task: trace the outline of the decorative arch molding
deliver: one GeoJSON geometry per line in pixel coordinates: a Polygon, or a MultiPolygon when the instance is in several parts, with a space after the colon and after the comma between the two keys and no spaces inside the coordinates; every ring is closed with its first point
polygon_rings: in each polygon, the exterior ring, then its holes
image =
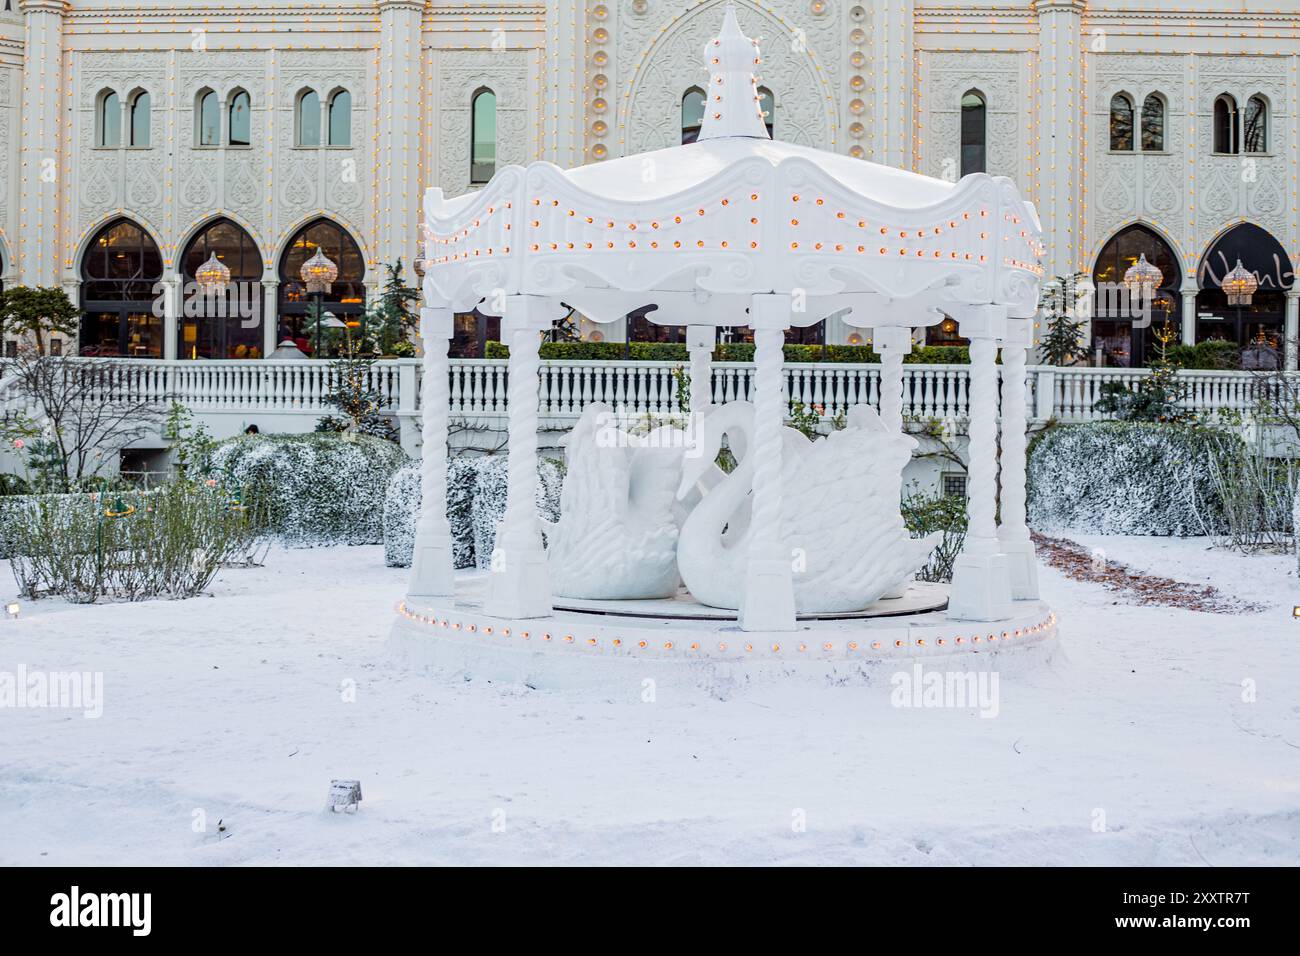
{"type": "MultiPolygon", "coordinates": [[[[374,259],[365,240],[365,232],[357,223],[332,211],[325,214],[317,211],[301,216],[283,230],[268,261],[277,267],[284,257],[291,243],[305,227],[322,220],[330,221],[349,234],[360,250],[367,272],[367,279],[371,278],[375,265],[374,259]]],[[[409,268],[409,263],[404,263],[404,269],[409,268]]]]}
{"type": "Polygon", "coordinates": [[[178,257],[186,250],[196,237],[216,221],[229,220],[239,226],[249,235],[257,249],[263,265],[263,276],[273,271],[276,260],[267,257],[266,250],[271,246],[267,239],[250,220],[231,210],[220,210],[202,219],[183,233],[179,241],[169,247],[163,247],[165,266],[179,270],[178,257]]]}
{"type": "MultiPolygon", "coordinates": [[[[704,47],[714,37],[726,0],[712,0],[691,9],[660,35],[654,37],[638,59],[641,64],[629,79],[629,92],[618,108],[618,124],[627,131],[621,154],[629,155],[680,145],[681,96],[700,74],[704,47]]],[[[781,140],[811,147],[831,149],[840,109],[837,89],[831,85],[826,66],[818,61],[810,43],[797,53],[790,43],[765,43],[759,75],[761,85],[772,90],[776,105],[775,128],[781,140]]],[[[742,1],[736,3],[739,24],[747,36],[775,37],[788,34],[790,28],[776,13],[742,1]]]]}
{"type": "Polygon", "coordinates": [[[1221,246],[1226,237],[1238,230],[1245,230],[1245,236],[1254,240],[1250,244],[1250,252],[1256,257],[1242,256],[1245,267],[1255,272],[1260,282],[1260,291],[1278,291],[1291,288],[1295,280],[1295,264],[1286,252],[1284,244],[1266,227],[1247,220],[1242,220],[1228,225],[1217,232],[1205,245],[1197,260],[1195,272],[1196,281],[1200,289],[1217,287],[1217,282],[1209,286],[1204,281],[1207,269],[1215,276],[1219,278],[1234,266],[1235,261],[1226,261],[1221,246]]]}
{"type": "MultiPolygon", "coordinates": [[[[164,276],[168,275],[174,259],[174,250],[166,245],[162,239],[163,233],[150,218],[129,209],[114,211],[98,218],[83,230],[77,241],[68,265],[74,276],[80,277],[81,264],[93,240],[106,227],[119,221],[127,221],[137,226],[149,236],[161,252],[163,260],[164,276]]],[[[0,244],[4,236],[0,233],[0,244]]]]}
{"type": "Polygon", "coordinates": [[[1139,226],[1152,232],[1169,247],[1182,268],[1182,276],[1185,280],[1194,266],[1194,260],[1181,246],[1175,237],[1165,228],[1145,218],[1137,216],[1112,226],[1091,248],[1086,259],[1086,270],[1090,276],[1095,272],[1099,257],[1104,249],[1117,235],[1134,226],[1139,226]]]}

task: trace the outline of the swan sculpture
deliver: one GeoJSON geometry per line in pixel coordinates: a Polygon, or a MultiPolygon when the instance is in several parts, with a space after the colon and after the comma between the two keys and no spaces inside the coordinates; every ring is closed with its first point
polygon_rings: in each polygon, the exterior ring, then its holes
{"type": "MultiPolygon", "coordinates": [[[[861,610],[887,594],[897,592],[911,574],[926,562],[940,535],[911,539],[902,521],[898,499],[899,477],[916,443],[911,437],[889,432],[871,407],[853,409],[850,427],[814,442],[793,428],[783,428],[782,465],[782,541],[792,552],[795,609],[799,613],[841,613],[861,610]]],[[[721,608],[740,608],[751,533],[747,517],[754,467],[752,433],[755,406],[748,402],[734,402],[713,408],[699,426],[700,453],[685,460],[678,496],[689,494],[716,457],[724,436],[741,436],[748,450],[732,473],[706,493],[684,521],[677,543],[678,570],[690,593],[703,604],[721,608]]]]}
{"type": "Polygon", "coordinates": [[[670,427],[659,427],[641,436],[616,428],[614,411],[603,402],[588,405],[565,441],[568,467],[561,490],[560,519],[547,529],[548,555],[553,594],[563,597],[602,600],[669,598],[675,595],[680,583],[676,561],[678,522],[675,505],[686,441],[683,432],[670,427]]]}

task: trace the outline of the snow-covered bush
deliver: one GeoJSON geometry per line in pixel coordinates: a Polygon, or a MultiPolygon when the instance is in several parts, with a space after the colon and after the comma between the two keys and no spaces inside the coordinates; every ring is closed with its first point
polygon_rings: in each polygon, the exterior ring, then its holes
{"type": "Polygon", "coordinates": [[[1211,456],[1242,440],[1227,433],[1190,425],[1105,421],[1052,427],[1031,444],[1028,463],[1028,509],[1030,525],[1041,531],[1073,530],[1095,534],[1202,535],[1222,528],[1222,506],[1210,477],[1211,456]]]}
{"type": "Polygon", "coordinates": [[[388,483],[395,472],[411,460],[395,443],[365,435],[347,436],[321,433],[298,435],[252,435],[229,439],[216,445],[210,459],[211,468],[241,486],[253,489],[266,508],[269,531],[280,536],[287,545],[303,547],[343,544],[349,545],[376,544],[383,542],[383,510],[388,483]]]}
{"type": "MultiPolygon", "coordinates": [[[[483,567],[489,564],[497,524],[505,513],[507,456],[489,456],[459,456],[448,459],[447,515],[452,535],[456,568],[483,567]]],[[[385,560],[389,566],[405,567],[411,564],[421,488],[419,464],[400,470],[390,481],[384,511],[385,560]]],[[[564,472],[558,462],[542,458],[539,462],[537,503],[539,516],[553,521],[558,518],[560,489],[564,472]]]]}

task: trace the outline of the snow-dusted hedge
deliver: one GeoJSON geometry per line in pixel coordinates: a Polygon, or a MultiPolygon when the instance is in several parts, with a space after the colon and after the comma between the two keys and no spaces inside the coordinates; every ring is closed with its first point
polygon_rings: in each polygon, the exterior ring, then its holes
{"type": "Polygon", "coordinates": [[[350,545],[377,544],[383,541],[383,505],[390,478],[411,459],[394,443],[367,435],[345,437],[335,432],[297,435],[250,435],[219,442],[211,456],[212,467],[240,485],[254,489],[266,506],[270,530],[291,546],[307,547],[340,544],[350,545]]]}
{"type": "Polygon", "coordinates": [[[66,494],[18,495],[0,496],[0,559],[12,558],[15,552],[23,511],[41,506],[55,507],[62,513],[81,515],[94,515],[99,509],[99,496],[93,493],[68,493],[66,494]]]}
{"type": "Polygon", "coordinates": [[[1096,534],[1199,535],[1218,530],[1221,525],[1221,504],[1214,492],[1208,463],[1211,454],[1241,440],[1222,432],[1201,427],[1138,422],[1107,421],[1052,427],[1031,445],[1028,462],[1029,522],[1040,531],[1071,530],[1096,534]]]}
{"type": "MultiPolygon", "coordinates": [[[[457,568],[486,567],[490,561],[496,526],[505,512],[507,457],[503,455],[486,456],[460,456],[449,459],[447,508],[457,568]]],[[[419,468],[418,464],[401,469],[390,481],[384,509],[384,539],[386,564],[396,567],[407,567],[411,563],[421,487],[419,468]]],[[[537,505],[539,515],[553,521],[558,519],[563,470],[557,461],[539,459],[537,505]]]]}

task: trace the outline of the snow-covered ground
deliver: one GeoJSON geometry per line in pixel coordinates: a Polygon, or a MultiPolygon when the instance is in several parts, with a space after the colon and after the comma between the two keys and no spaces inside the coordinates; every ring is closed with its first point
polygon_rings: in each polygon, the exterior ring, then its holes
{"type": "MultiPolygon", "coordinates": [[[[1269,605],[1264,613],[1234,616],[1130,605],[1111,592],[1042,570],[1044,595],[1061,617],[1061,651],[1051,665],[1001,677],[999,716],[984,720],[972,709],[892,708],[888,686],[766,686],[724,702],[662,685],[653,704],[623,686],[599,697],[443,679],[394,664],[384,647],[406,572],[383,568],[380,547],[273,552],[265,569],[223,571],[210,596],[183,602],[79,606],[25,601],[19,621],[0,620],[0,670],[103,672],[103,717],[64,709],[0,708],[0,864],[515,863],[1300,864],[1300,623],[1290,616],[1300,597],[1291,557],[1245,557],[1210,550],[1199,540],[1087,538],[1114,560],[1269,605]],[[359,778],[365,798],[356,815],[323,812],[329,780],[359,778]]],[[[0,598],[14,593],[7,566],[0,566],[0,598]]]]}

